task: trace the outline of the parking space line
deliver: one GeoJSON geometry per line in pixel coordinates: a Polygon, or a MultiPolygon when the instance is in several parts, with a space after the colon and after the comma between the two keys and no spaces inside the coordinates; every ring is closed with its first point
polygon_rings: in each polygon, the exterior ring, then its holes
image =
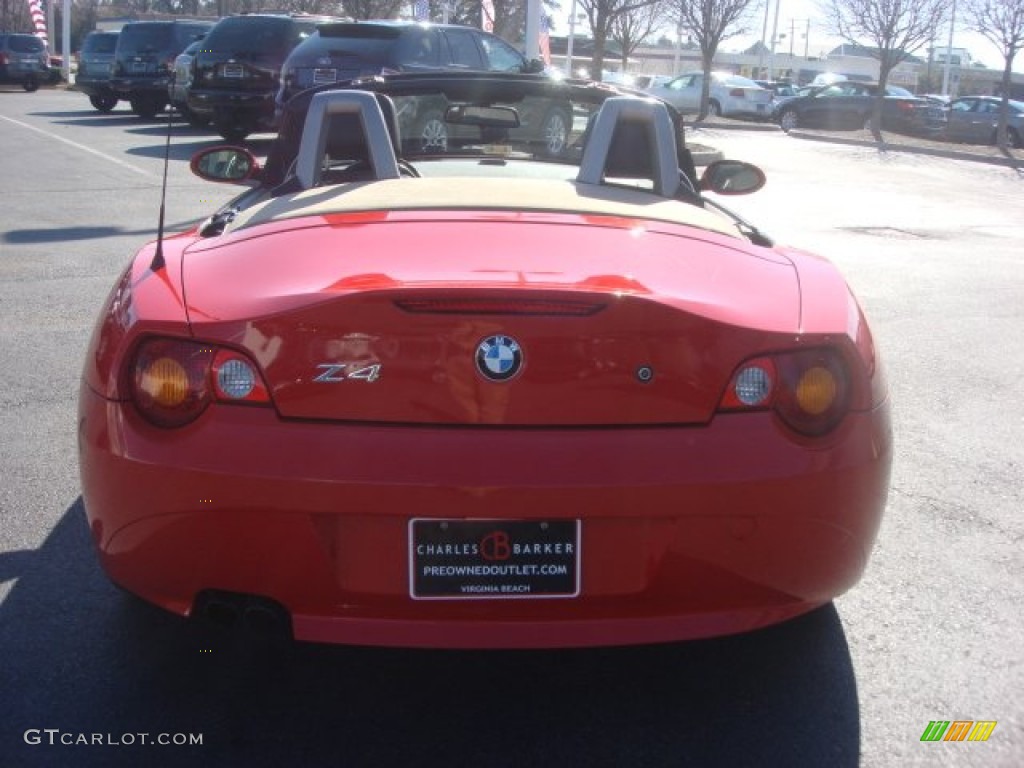
{"type": "Polygon", "coordinates": [[[1,115],[0,119],[23,128],[33,131],[80,150],[96,156],[139,174],[152,178],[159,178],[159,175],[151,173],[120,159],[74,141],[64,138],[53,133],[20,121],[1,115]]]}

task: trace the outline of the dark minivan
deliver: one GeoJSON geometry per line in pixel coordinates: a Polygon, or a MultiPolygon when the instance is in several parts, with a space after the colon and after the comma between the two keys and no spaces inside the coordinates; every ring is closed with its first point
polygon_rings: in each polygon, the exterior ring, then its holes
{"type": "Polygon", "coordinates": [[[168,86],[176,58],[188,45],[208,32],[214,25],[214,21],[194,20],[131,22],[122,27],[116,46],[110,84],[118,98],[128,100],[134,113],[141,117],[150,118],[166,107],[168,86]]]}
{"type": "Polygon", "coordinates": [[[300,14],[251,14],[224,18],[209,33],[194,60],[194,80],[189,91],[187,106],[194,114],[211,119],[215,128],[227,141],[240,141],[254,131],[273,126],[275,96],[281,66],[292,49],[313,32],[317,24],[338,20],[332,17],[311,16],[300,14]]]}
{"type": "Polygon", "coordinates": [[[40,84],[49,81],[49,67],[46,47],[42,40],[34,35],[26,34],[4,33],[0,32],[0,84],[12,83],[21,84],[25,91],[31,92],[37,90],[40,84]]]}
{"type": "Polygon", "coordinates": [[[75,78],[75,89],[86,94],[94,108],[101,112],[109,112],[116,106],[118,99],[110,85],[110,77],[117,41],[119,36],[118,32],[94,31],[87,35],[80,49],[77,74],[75,78]]]}

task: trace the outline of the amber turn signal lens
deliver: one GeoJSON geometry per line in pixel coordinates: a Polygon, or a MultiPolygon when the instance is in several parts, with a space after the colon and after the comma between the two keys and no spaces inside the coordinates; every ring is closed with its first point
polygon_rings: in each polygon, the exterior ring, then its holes
{"type": "Polygon", "coordinates": [[[827,411],[834,403],[839,389],[838,384],[832,372],[822,366],[815,366],[805,371],[800,378],[796,390],[796,399],[799,406],[804,412],[814,416],[819,416],[827,411]]]}
{"type": "Polygon", "coordinates": [[[139,390],[149,395],[155,405],[166,408],[171,408],[181,405],[189,394],[189,379],[184,367],[176,361],[167,357],[161,357],[150,362],[144,369],[139,372],[139,390]]]}

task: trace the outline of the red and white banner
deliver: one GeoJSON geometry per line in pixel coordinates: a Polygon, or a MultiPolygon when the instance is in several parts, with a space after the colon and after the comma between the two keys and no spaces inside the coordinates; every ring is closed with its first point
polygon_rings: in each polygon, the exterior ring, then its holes
{"type": "Polygon", "coordinates": [[[481,5],[481,28],[485,31],[493,33],[494,29],[494,19],[495,13],[493,0],[482,0],[481,5]]]}
{"type": "Polygon", "coordinates": [[[31,15],[35,30],[34,34],[43,40],[44,44],[49,48],[46,19],[42,6],[41,0],[28,0],[29,10],[31,15]]]}

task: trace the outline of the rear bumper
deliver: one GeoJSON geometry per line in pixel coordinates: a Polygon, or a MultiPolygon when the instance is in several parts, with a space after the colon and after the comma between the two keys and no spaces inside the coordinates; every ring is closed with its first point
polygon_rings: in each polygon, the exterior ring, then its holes
{"type": "Polygon", "coordinates": [[[104,569],[117,584],[170,610],[187,615],[201,590],[221,590],[272,598],[289,611],[297,640],[423,647],[544,647],[629,644],[703,637],[750,630],[814,609],[853,586],[866,566],[886,500],[891,452],[888,408],[851,416],[826,445],[801,446],[784,436],[769,414],[719,416],[707,427],[610,430],[527,430],[418,428],[280,421],[271,409],[214,406],[189,428],[166,433],[143,424],[130,406],[105,400],[83,386],[79,435],[83,494],[92,533],[104,569]],[[413,600],[409,594],[409,518],[578,519],[580,523],[580,595],[567,599],[413,600]]]}
{"type": "Polygon", "coordinates": [[[273,93],[260,91],[256,92],[223,90],[202,90],[193,88],[189,91],[187,105],[193,111],[200,114],[211,115],[220,110],[250,113],[259,118],[273,118],[275,107],[273,93]]]}
{"type": "Polygon", "coordinates": [[[76,76],[73,89],[83,93],[88,96],[110,96],[118,98],[118,94],[116,94],[110,84],[109,78],[93,78],[76,76]]]}
{"type": "Polygon", "coordinates": [[[126,78],[122,77],[110,78],[109,83],[112,90],[118,98],[128,100],[133,98],[148,97],[157,97],[166,99],[169,80],[167,76],[147,78],[126,78]]]}

